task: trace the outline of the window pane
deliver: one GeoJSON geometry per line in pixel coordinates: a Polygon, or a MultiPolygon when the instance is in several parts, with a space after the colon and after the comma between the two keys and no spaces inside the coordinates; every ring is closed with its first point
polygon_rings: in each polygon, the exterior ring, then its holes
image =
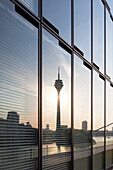
{"type": "Polygon", "coordinates": [[[76,170],[87,169],[91,169],[91,75],[90,70],[89,70],[85,67],[80,59],[76,56],[75,57],[74,63],[75,71],[74,69],[75,77],[74,96],[74,137],[74,169],[76,170]]]}
{"type": "Polygon", "coordinates": [[[15,13],[15,9],[13,4],[8,0],[0,1],[0,169],[6,169],[10,170],[19,169],[37,169],[38,165],[37,158],[38,160],[38,110],[37,106],[38,100],[38,84],[37,86],[38,79],[38,48],[37,50],[38,44],[38,30],[21,17],[15,13]]]}
{"type": "Polygon", "coordinates": [[[71,44],[71,1],[69,0],[43,0],[43,16],[52,24],[59,30],[59,33],[62,38],[70,44],[71,44]]]}
{"type": "Polygon", "coordinates": [[[112,125],[113,121],[113,88],[109,85],[111,84],[107,83],[107,98],[106,102],[107,100],[106,115],[106,125],[108,125],[108,127],[106,127],[106,146],[107,144],[106,149],[106,167],[107,167],[112,164],[113,164],[113,123],[112,125]]]}
{"type": "Polygon", "coordinates": [[[74,31],[74,42],[77,47],[81,49],[84,54],[84,57],[90,61],[91,61],[91,0],[74,0],[75,7],[74,16],[75,20],[74,31]]]}
{"type": "Polygon", "coordinates": [[[37,16],[38,16],[38,0],[19,0],[22,4],[26,6],[29,10],[37,16]]]}
{"type": "Polygon", "coordinates": [[[113,59],[113,23],[107,11],[107,20],[106,25],[107,23],[106,28],[106,60],[107,64],[106,67],[108,76],[110,76],[113,81],[113,62],[111,62],[113,59]]]}
{"type": "Polygon", "coordinates": [[[94,33],[93,37],[94,41],[94,51],[93,49],[94,54],[93,54],[95,65],[96,63],[99,67],[101,72],[105,71],[104,70],[104,6],[101,1],[97,0],[92,1],[94,2],[94,27],[93,26],[94,33]]]}
{"type": "Polygon", "coordinates": [[[100,76],[95,72],[94,73],[94,83],[93,90],[94,88],[93,94],[93,98],[94,96],[93,101],[93,155],[94,153],[93,158],[93,168],[94,170],[99,169],[103,169],[104,167],[104,81],[98,77],[100,76]],[[102,127],[102,129],[98,129],[100,128],[102,127]]]}
{"type": "Polygon", "coordinates": [[[43,169],[63,169],[70,169],[71,151],[70,141],[71,139],[71,58],[70,54],[69,54],[61,48],[59,47],[58,42],[54,37],[44,30],[43,31],[43,169]],[[58,70],[59,67],[59,72],[58,70]]]}

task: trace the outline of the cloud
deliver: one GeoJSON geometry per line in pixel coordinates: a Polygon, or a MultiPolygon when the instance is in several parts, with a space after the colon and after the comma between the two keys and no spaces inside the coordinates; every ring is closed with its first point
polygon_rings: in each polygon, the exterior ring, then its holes
{"type": "Polygon", "coordinates": [[[53,50],[52,51],[54,50],[55,55],[57,56],[59,60],[59,64],[62,66],[66,73],[66,76],[67,74],[70,78],[71,76],[71,58],[67,52],[63,50],[62,49],[59,45],[54,42],[56,41],[50,40],[44,33],[44,40],[48,42],[51,46],[51,50],[49,51],[53,50]]]}

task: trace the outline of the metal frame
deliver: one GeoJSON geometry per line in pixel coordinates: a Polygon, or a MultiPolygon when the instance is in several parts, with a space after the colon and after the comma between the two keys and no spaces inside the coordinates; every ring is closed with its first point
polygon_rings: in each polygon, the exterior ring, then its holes
{"type": "MultiPolygon", "coordinates": [[[[93,67],[91,70],[91,169],[93,170],[93,67]]],[[[91,62],[93,66],[93,0],[91,0],[91,62]]]]}
{"type": "Polygon", "coordinates": [[[38,115],[39,135],[39,153],[38,151],[39,157],[39,170],[42,170],[42,58],[43,60],[42,53],[42,31],[43,27],[46,30],[58,40],[62,46],[66,48],[69,53],[70,50],[71,56],[71,132],[72,136],[71,145],[71,154],[72,170],[74,169],[74,118],[74,54],[75,54],[83,61],[84,65],[88,67],[91,71],[91,169],[93,170],[93,70],[95,70],[104,81],[104,127],[105,125],[104,132],[105,132],[104,137],[104,151],[105,155],[104,162],[105,170],[106,168],[106,81],[107,81],[112,85],[113,83],[106,74],[106,9],[109,12],[111,20],[113,21],[113,17],[110,10],[109,6],[106,0],[101,0],[104,6],[104,73],[100,72],[93,62],[93,0],[91,0],[91,63],[86,59],[83,56],[83,52],[74,45],[74,0],[70,0],[71,2],[71,45],[66,42],[58,33],[57,29],[48,21],[44,20],[42,16],[42,1],[44,0],[38,0],[39,3],[38,8],[39,6],[38,13],[38,17],[30,11],[21,3],[17,0],[9,0],[11,1],[15,4],[17,11],[21,15],[26,19],[32,24],[36,26],[38,29],[39,34],[38,37],[38,88],[38,97],[39,95],[38,102],[38,115]]]}
{"type": "Polygon", "coordinates": [[[39,45],[38,43],[39,50],[39,54],[38,59],[39,57],[38,63],[39,61],[38,65],[39,63],[39,70],[38,68],[39,72],[39,75],[38,80],[39,80],[38,84],[38,88],[39,92],[38,90],[39,95],[38,93],[39,99],[38,103],[39,111],[38,115],[39,117],[39,170],[43,169],[42,168],[42,0],[39,0],[39,10],[38,8],[39,13],[39,17],[41,22],[39,26],[39,45]]]}
{"type": "MultiPolygon", "coordinates": [[[[71,161],[72,165],[71,169],[73,170],[74,168],[74,54],[72,51],[71,60],[71,139],[72,137],[71,142],[71,161]]],[[[74,49],[74,0],[71,0],[71,44],[74,49]]]]}
{"type": "MultiPolygon", "coordinates": [[[[104,167],[106,170],[106,80],[105,78],[104,85],[104,127],[105,125],[104,130],[104,167]]],[[[106,76],[106,8],[104,5],[104,73],[106,76]]]]}

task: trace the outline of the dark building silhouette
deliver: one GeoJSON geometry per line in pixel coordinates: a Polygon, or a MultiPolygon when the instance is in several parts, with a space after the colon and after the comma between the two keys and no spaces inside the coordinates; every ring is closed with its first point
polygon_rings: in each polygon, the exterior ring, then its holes
{"type": "Polygon", "coordinates": [[[87,130],[87,121],[85,120],[86,121],[82,121],[82,130],[86,132],[87,130]]]}
{"type": "MultiPolygon", "coordinates": [[[[0,149],[3,150],[4,154],[3,157],[3,161],[2,166],[6,166],[5,162],[8,162],[9,157],[11,159],[11,163],[14,167],[15,166],[18,164],[18,168],[21,169],[22,165],[26,163],[27,165],[27,166],[31,167],[32,170],[33,168],[38,166],[38,162],[36,158],[38,146],[38,130],[37,128],[33,128],[30,122],[20,123],[19,122],[19,117],[20,117],[18,113],[13,111],[9,111],[11,112],[8,112],[7,117],[6,119],[0,118],[0,149]],[[21,159],[22,157],[22,161],[21,159]]],[[[4,169],[6,169],[5,167],[4,169]]]]}
{"type": "Polygon", "coordinates": [[[61,125],[61,129],[63,130],[67,130],[68,128],[68,126],[66,125],[61,125]]]}
{"type": "Polygon", "coordinates": [[[49,124],[46,124],[46,130],[49,130],[49,124]]]}
{"type": "Polygon", "coordinates": [[[12,112],[8,112],[7,119],[8,120],[12,123],[19,123],[19,114],[18,116],[17,112],[11,111],[12,112]]]}
{"type": "Polygon", "coordinates": [[[64,81],[60,80],[60,68],[58,68],[58,78],[59,79],[55,80],[55,84],[54,85],[58,93],[57,102],[57,119],[56,126],[56,130],[59,130],[61,128],[60,115],[60,92],[63,86],[63,82],[64,81]]]}

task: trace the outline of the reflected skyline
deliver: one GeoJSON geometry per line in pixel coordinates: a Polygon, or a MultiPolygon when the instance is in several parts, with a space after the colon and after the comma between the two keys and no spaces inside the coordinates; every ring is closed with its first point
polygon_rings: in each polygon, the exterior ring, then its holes
{"type": "MultiPolygon", "coordinates": [[[[14,111],[9,111],[7,115],[7,118],[5,119],[0,118],[0,151],[5,153],[0,160],[0,162],[1,166],[5,166],[7,165],[6,162],[8,162],[10,160],[13,166],[18,163],[18,167],[21,167],[23,163],[27,162],[27,165],[33,167],[37,168],[38,167],[38,163],[37,159],[38,155],[38,129],[31,127],[33,126],[29,123],[31,122],[22,123],[18,122],[20,121],[20,117],[18,113],[14,111]]],[[[0,156],[1,158],[1,153],[0,156]]]]}
{"type": "MultiPolygon", "coordinates": [[[[30,140],[27,140],[28,144],[38,145],[38,130],[37,128],[33,128],[30,122],[22,123],[19,122],[20,118],[19,119],[19,114],[16,113],[18,112],[10,111],[7,115],[7,119],[4,119],[0,118],[0,122],[2,126],[0,126],[0,137],[4,136],[3,134],[7,133],[7,134],[12,136],[12,140],[13,138],[14,133],[17,134],[20,143],[21,138],[23,140],[28,139],[30,140]],[[28,134],[29,131],[29,135],[32,135],[33,138],[31,140],[31,138],[28,134]],[[27,133],[27,137],[25,134],[24,130],[24,128],[27,133]],[[10,135],[9,133],[10,127],[11,128],[10,135]],[[31,133],[30,131],[31,128],[31,133]],[[15,132],[14,130],[15,128],[15,132]],[[27,129],[28,131],[26,131],[27,129]],[[34,136],[33,134],[34,132],[34,136]]],[[[55,135],[55,131],[52,131],[52,129],[49,129],[49,124],[47,124],[46,127],[46,129],[43,129],[43,133],[46,133],[46,138],[43,138],[43,144],[51,144],[56,142],[55,135]]],[[[74,133],[77,134],[78,137],[75,139],[78,140],[80,142],[78,134],[83,132],[88,135],[92,131],[87,130],[86,131],[88,122],[85,119],[81,124],[85,123],[85,125],[81,127],[83,128],[81,129],[74,129],[74,133]]],[[[102,128],[96,129],[94,131],[94,137],[99,137],[104,136],[104,129],[103,131],[99,129],[103,129],[105,127],[100,127],[102,128]]],[[[67,132],[71,130],[67,125],[61,125],[61,127],[60,129],[63,134],[65,131],[65,138],[66,136],[67,135],[68,137],[67,139],[69,139],[69,136],[67,134],[68,133],[67,132]]],[[[111,131],[107,131],[107,136],[113,136],[113,129],[111,129],[111,131]]],[[[65,146],[70,145],[66,142],[64,143],[63,143],[58,144],[62,146],[65,145],[65,146]]],[[[106,126],[110,126],[112,124],[110,124],[106,126]]],[[[113,126],[111,127],[113,128],[113,126]]],[[[71,133],[70,131],[69,133],[71,133]]],[[[81,142],[83,142],[82,140],[81,142]]],[[[57,133],[57,130],[56,131],[57,133]]],[[[11,140],[10,141],[11,143],[11,140]]]]}

